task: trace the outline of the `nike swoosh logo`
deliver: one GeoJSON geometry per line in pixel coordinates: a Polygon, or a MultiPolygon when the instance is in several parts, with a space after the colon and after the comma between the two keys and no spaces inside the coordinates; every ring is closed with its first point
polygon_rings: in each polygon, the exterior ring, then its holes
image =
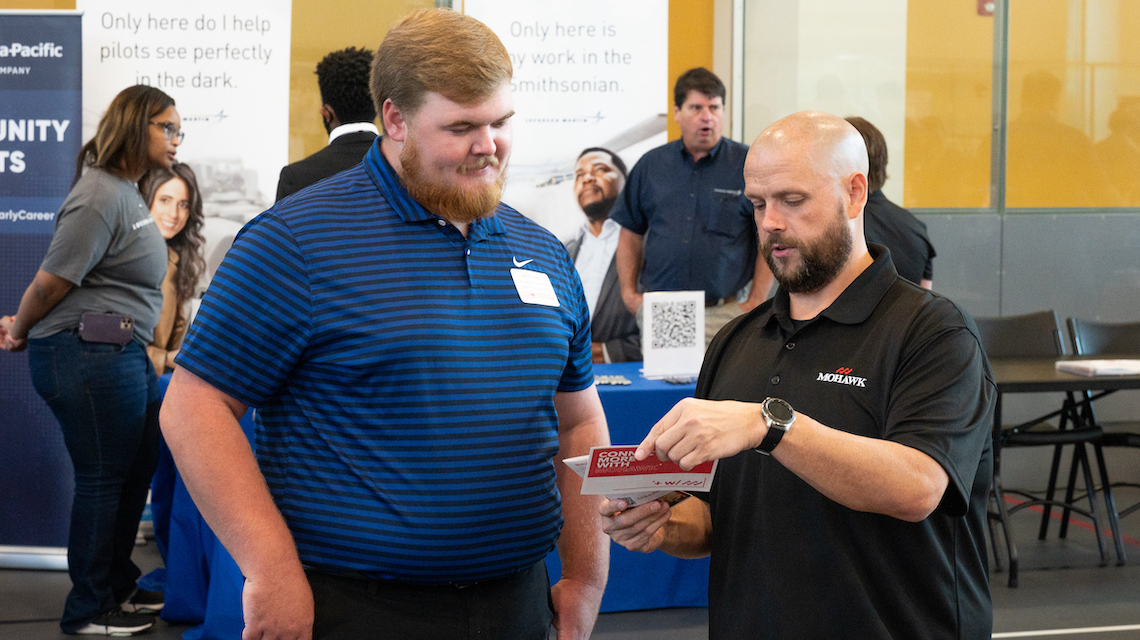
{"type": "Polygon", "coordinates": [[[521,262],[516,258],[512,257],[513,263],[516,268],[520,268],[525,266],[533,261],[533,259],[529,259],[521,262]]]}

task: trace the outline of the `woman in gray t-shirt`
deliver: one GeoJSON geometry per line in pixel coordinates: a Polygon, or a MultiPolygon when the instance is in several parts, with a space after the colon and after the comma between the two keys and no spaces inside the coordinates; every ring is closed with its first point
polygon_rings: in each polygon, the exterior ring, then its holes
{"type": "Polygon", "coordinates": [[[0,340],[7,351],[28,349],[33,385],[57,417],[76,473],[68,545],[69,572],[73,583],[60,625],[67,634],[133,635],[151,627],[162,599],[135,590],[140,571],[130,558],[158,452],[160,396],[156,374],[144,348],[150,341],[162,304],[161,288],[167,265],[167,248],[138,190],[137,181],[150,169],[171,167],[183,134],[173,98],[158,89],[138,84],[117,94],[99,124],[94,138],[85,144],[78,157],[76,182],[58,212],[50,248],[14,316],[0,317],[0,340]]]}

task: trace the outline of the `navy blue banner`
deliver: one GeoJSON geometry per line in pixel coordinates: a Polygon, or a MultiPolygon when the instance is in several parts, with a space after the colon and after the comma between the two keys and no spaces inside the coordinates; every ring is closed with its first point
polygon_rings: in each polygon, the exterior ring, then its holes
{"type": "Polygon", "coordinates": [[[80,16],[70,12],[66,15],[8,13],[0,21],[0,234],[51,234],[53,227],[54,214],[68,190],[74,171],[74,161],[81,144],[81,84],[82,62],[80,16]]]}
{"type": "MultiPolygon", "coordinates": [[[[82,59],[80,14],[73,12],[0,12],[0,315],[14,314],[48,247],[57,211],[68,192],[75,169],[75,160],[82,143],[81,100],[82,59]]],[[[0,546],[66,547],[73,484],[71,467],[56,420],[31,385],[26,354],[0,353],[0,515],[0,546]]]]}

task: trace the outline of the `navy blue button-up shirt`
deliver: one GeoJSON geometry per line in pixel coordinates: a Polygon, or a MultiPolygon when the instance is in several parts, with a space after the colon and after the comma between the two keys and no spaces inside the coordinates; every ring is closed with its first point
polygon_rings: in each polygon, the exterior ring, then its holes
{"type": "Polygon", "coordinates": [[[649,151],[636,163],[610,217],[629,230],[645,237],[644,262],[640,281],[644,291],[704,290],[709,300],[735,295],[753,277],[757,252],[757,233],[751,204],[744,196],[743,168],[748,146],[723,137],[707,156],[695,163],[680,139],[649,151]]]}

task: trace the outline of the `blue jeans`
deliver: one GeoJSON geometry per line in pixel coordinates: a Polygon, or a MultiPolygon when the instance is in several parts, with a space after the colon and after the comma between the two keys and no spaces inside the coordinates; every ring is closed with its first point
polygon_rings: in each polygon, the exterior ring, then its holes
{"type": "Polygon", "coordinates": [[[134,342],[125,346],[82,342],[73,330],[28,341],[32,383],[58,419],[74,469],[75,493],[72,507],[68,547],[69,571],[73,586],[67,598],[61,624],[63,632],[73,632],[130,597],[141,573],[130,557],[158,453],[160,393],[154,369],[142,346],[134,342]]]}

